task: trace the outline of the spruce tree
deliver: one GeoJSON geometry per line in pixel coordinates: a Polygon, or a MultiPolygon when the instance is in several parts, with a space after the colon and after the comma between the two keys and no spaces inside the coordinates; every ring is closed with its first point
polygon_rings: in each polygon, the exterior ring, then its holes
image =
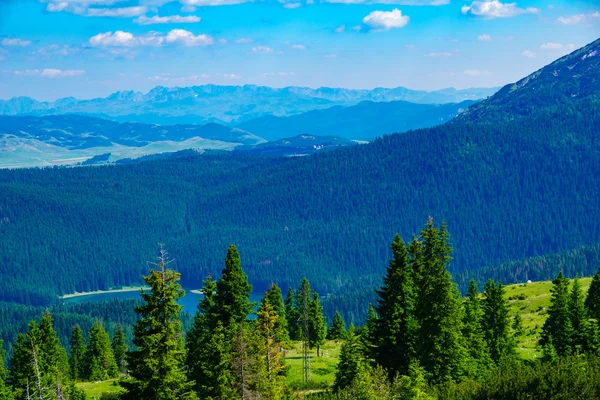
{"type": "Polygon", "coordinates": [[[512,329],[515,336],[521,336],[523,333],[523,326],[521,314],[518,312],[516,313],[515,313],[513,318],[512,329]]]}
{"type": "Polygon", "coordinates": [[[588,350],[589,346],[589,326],[587,310],[584,303],[584,299],[578,277],[576,277],[573,282],[573,286],[571,292],[569,306],[570,319],[573,332],[572,334],[571,341],[572,350],[579,354],[588,350]]]}
{"type": "Polygon", "coordinates": [[[423,275],[418,278],[421,282],[417,307],[417,312],[419,332],[418,337],[418,358],[422,366],[435,382],[447,381],[453,379],[458,379],[464,375],[464,364],[466,353],[463,343],[461,330],[462,320],[460,299],[457,286],[452,282],[452,278],[448,270],[452,249],[449,243],[449,236],[444,222],[439,230],[435,226],[431,217],[426,226],[421,232],[422,248],[419,255],[422,259],[421,267],[423,275]]]}
{"type": "Polygon", "coordinates": [[[313,292],[313,297],[310,303],[309,315],[310,321],[309,333],[310,337],[309,341],[311,348],[317,348],[317,356],[321,357],[321,346],[325,343],[327,336],[327,326],[323,312],[323,306],[321,305],[318,293],[313,292]]]}
{"type": "Polygon", "coordinates": [[[408,374],[408,368],[411,361],[415,356],[418,322],[415,314],[417,297],[414,282],[414,272],[410,264],[408,249],[400,236],[396,235],[391,246],[392,258],[388,265],[381,289],[377,290],[378,300],[377,311],[379,315],[379,322],[376,333],[377,347],[375,354],[377,362],[390,373],[391,377],[408,374]]]}
{"type": "Polygon", "coordinates": [[[543,327],[540,342],[542,346],[548,343],[552,338],[552,344],[557,354],[560,356],[568,355],[573,351],[571,346],[573,333],[571,322],[569,307],[570,300],[569,291],[569,280],[565,278],[561,270],[556,278],[553,282],[553,286],[551,289],[550,305],[548,311],[548,316],[543,327]]]}
{"type": "Polygon", "coordinates": [[[84,378],[85,374],[84,363],[85,365],[85,353],[86,349],[85,344],[84,333],[79,325],[75,325],[72,329],[70,341],[70,356],[69,361],[72,380],[78,381],[84,378]]]}
{"type": "Polygon", "coordinates": [[[283,378],[284,366],[279,339],[281,336],[282,325],[278,322],[279,316],[277,312],[270,302],[271,298],[268,291],[261,302],[257,315],[257,320],[255,326],[255,332],[258,339],[257,347],[259,354],[259,361],[262,365],[257,369],[260,373],[258,385],[257,385],[261,398],[272,400],[278,400],[282,398],[284,390],[283,378]]]}
{"type": "Polygon", "coordinates": [[[492,362],[485,338],[482,323],[483,312],[479,295],[475,281],[471,280],[467,295],[464,302],[463,326],[462,331],[468,353],[467,362],[467,371],[469,376],[476,378],[482,377],[490,369],[492,362]]]}
{"type": "Polygon", "coordinates": [[[338,311],[336,311],[333,318],[332,324],[329,330],[328,334],[328,338],[331,340],[338,341],[344,338],[346,331],[346,327],[344,319],[338,311]]]}
{"type": "Polygon", "coordinates": [[[40,352],[39,359],[42,372],[48,376],[47,382],[48,386],[52,386],[56,385],[60,386],[68,382],[69,372],[69,365],[67,352],[60,343],[56,332],[53,325],[53,318],[47,309],[43,314],[39,326],[40,335],[39,348],[40,352]]]}
{"type": "Polygon", "coordinates": [[[505,295],[505,289],[501,282],[496,283],[490,279],[486,284],[484,293],[483,304],[483,315],[482,324],[484,335],[492,360],[497,364],[504,360],[510,359],[514,357],[516,353],[516,344],[511,334],[510,329],[509,305],[505,295]]]}
{"type": "Polygon", "coordinates": [[[288,290],[284,304],[285,304],[285,312],[288,328],[289,336],[291,340],[299,340],[298,321],[299,316],[297,308],[295,306],[295,297],[294,290],[290,287],[288,290]]]}
{"type": "Polygon", "coordinates": [[[248,281],[247,276],[242,269],[240,256],[235,245],[231,245],[228,249],[225,261],[225,267],[222,271],[222,275],[217,284],[215,299],[215,314],[226,329],[232,324],[238,324],[246,320],[248,316],[252,311],[254,305],[250,301],[250,296],[252,291],[252,287],[248,281]]]}
{"type": "Polygon", "coordinates": [[[7,400],[12,400],[14,399],[13,395],[13,391],[11,387],[7,384],[8,376],[7,371],[4,364],[5,356],[5,351],[3,347],[3,342],[4,341],[0,340],[0,399],[7,400]]]}
{"type": "Polygon", "coordinates": [[[600,321],[600,266],[597,273],[594,276],[588,290],[586,299],[585,304],[588,310],[590,317],[600,321]]]}
{"type": "Polygon", "coordinates": [[[128,346],[126,340],[125,332],[123,327],[120,323],[115,331],[112,342],[112,348],[114,356],[115,361],[120,373],[126,373],[126,354],[128,350],[128,346]]]}
{"type": "Polygon", "coordinates": [[[105,329],[100,321],[95,321],[88,334],[88,342],[85,355],[86,369],[86,379],[93,381],[99,381],[118,377],[119,373],[119,369],[115,359],[109,336],[105,329]]]}
{"type": "Polygon", "coordinates": [[[182,308],[177,302],[185,293],[179,284],[180,274],[166,268],[169,261],[165,250],[161,245],[156,270],[151,270],[149,275],[144,277],[145,283],[150,287],[149,291],[140,291],[143,303],[135,308],[140,318],[134,326],[134,337],[133,342],[136,347],[133,351],[128,352],[127,361],[131,379],[120,382],[126,391],[122,398],[133,400],[143,399],[164,400],[192,400],[197,398],[192,389],[194,382],[188,380],[184,372],[185,348],[183,340],[183,331],[180,316],[182,308]]]}
{"type": "Polygon", "coordinates": [[[216,281],[209,275],[204,281],[202,290],[203,296],[199,303],[193,326],[187,336],[186,345],[188,349],[186,363],[190,380],[195,381],[195,391],[201,399],[208,398],[223,398],[228,392],[228,388],[232,386],[231,377],[229,370],[230,352],[230,345],[225,337],[223,325],[215,313],[214,301],[216,293],[216,281]]]}
{"type": "Polygon", "coordinates": [[[287,318],[286,311],[286,306],[284,303],[282,294],[281,290],[277,284],[271,284],[265,296],[268,297],[270,303],[277,314],[277,329],[279,337],[277,338],[278,342],[283,344],[289,342],[290,338],[287,318]]]}
{"type": "Polygon", "coordinates": [[[362,355],[360,342],[358,337],[356,336],[354,326],[351,324],[345,336],[345,339],[340,351],[339,361],[335,377],[334,387],[334,391],[337,392],[348,387],[353,384],[356,378],[359,374],[362,367],[362,355]]]}
{"type": "Polygon", "coordinates": [[[370,362],[373,362],[375,358],[375,351],[377,347],[377,327],[379,322],[379,318],[371,302],[370,304],[365,324],[362,329],[360,336],[361,347],[363,353],[363,357],[370,362]]]}

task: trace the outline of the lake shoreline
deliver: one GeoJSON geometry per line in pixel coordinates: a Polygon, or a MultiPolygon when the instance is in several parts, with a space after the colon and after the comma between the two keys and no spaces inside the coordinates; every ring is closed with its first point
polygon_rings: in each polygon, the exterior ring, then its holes
{"type": "Polygon", "coordinates": [[[119,289],[100,290],[88,292],[77,292],[60,296],[57,297],[62,300],[79,297],[88,296],[98,295],[102,294],[121,293],[138,291],[142,289],[145,290],[149,289],[149,287],[143,287],[140,286],[136,287],[126,287],[119,289]]]}

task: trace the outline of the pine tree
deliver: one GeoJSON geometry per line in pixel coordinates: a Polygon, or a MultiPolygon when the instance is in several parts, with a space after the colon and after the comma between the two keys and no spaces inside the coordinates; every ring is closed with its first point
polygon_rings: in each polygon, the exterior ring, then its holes
{"type": "Polygon", "coordinates": [[[228,250],[225,262],[225,267],[222,271],[222,275],[217,284],[215,299],[215,314],[226,329],[232,324],[238,324],[246,320],[248,316],[252,312],[254,305],[250,301],[250,297],[253,287],[249,284],[247,276],[242,269],[240,257],[235,245],[231,245],[228,250]]]}
{"type": "Polygon", "coordinates": [[[483,315],[482,324],[484,335],[492,360],[497,364],[503,361],[514,357],[516,353],[516,344],[510,332],[509,306],[505,294],[505,289],[501,282],[496,283],[490,279],[486,284],[484,293],[483,306],[483,315]]]}
{"type": "Polygon", "coordinates": [[[590,285],[585,302],[590,317],[600,321],[600,266],[597,273],[594,276],[590,285]]]}
{"type": "Polygon", "coordinates": [[[332,324],[329,330],[328,335],[328,339],[336,341],[342,340],[345,336],[346,332],[346,327],[344,319],[338,311],[336,311],[333,318],[332,324]]]}
{"type": "Polygon", "coordinates": [[[126,373],[126,354],[128,350],[128,346],[126,340],[125,332],[123,327],[120,323],[114,333],[112,344],[112,348],[116,364],[120,373],[126,373]]]}
{"type": "Polygon", "coordinates": [[[279,337],[277,339],[279,343],[284,344],[290,342],[290,337],[287,318],[286,311],[286,306],[284,303],[282,294],[281,290],[278,285],[272,283],[266,294],[268,298],[270,303],[277,314],[277,329],[279,337]]]}
{"type": "Polygon", "coordinates": [[[117,377],[119,374],[119,369],[115,359],[109,336],[105,329],[100,321],[96,321],[92,326],[88,334],[88,343],[85,356],[86,364],[86,372],[85,377],[91,381],[99,381],[117,377]]]}
{"type": "Polygon", "coordinates": [[[166,268],[169,262],[166,251],[161,245],[157,264],[158,270],[151,270],[149,275],[144,277],[144,281],[151,288],[147,292],[141,291],[143,303],[135,308],[140,317],[134,327],[134,340],[135,350],[128,352],[127,359],[131,379],[120,383],[126,390],[123,398],[132,400],[143,399],[166,400],[193,400],[197,398],[192,389],[194,382],[187,379],[183,368],[185,353],[182,324],[179,317],[183,307],[176,303],[185,293],[179,284],[180,274],[166,268]]]}
{"type": "Polygon", "coordinates": [[[72,330],[70,341],[70,356],[69,361],[70,365],[71,373],[73,380],[78,381],[82,379],[85,375],[84,367],[85,355],[86,348],[85,345],[84,333],[79,325],[75,325],[72,330]]]}
{"type": "Polygon", "coordinates": [[[284,391],[283,378],[284,367],[281,349],[279,339],[281,336],[282,325],[278,323],[279,315],[271,304],[271,298],[268,291],[261,302],[257,315],[257,320],[255,326],[255,332],[258,339],[257,345],[261,366],[257,369],[260,374],[259,378],[258,387],[261,397],[270,400],[277,400],[281,399],[284,391]]]}
{"type": "Polygon", "coordinates": [[[542,346],[549,342],[552,337],[552,345],[559,356],[569,355],[572,351],[571,347],[573,330],[571,323],[569,308],[570,299],[569,298],[569,280],[564,276],[561,270],[558,276],[553,282],[553,286],[551,292],[550,305],[548,311],[548,316],[543,327],[540,342],[542,346]]]}
{"type": "Polygon", "coordinates": [[[462,320],[460,299],[458,289],[454,283],[448,270],[452,249],[449,243],[449,236],[444,222],[439,230],[435,227],[431,218],[421,233],[422,242],[421,263],[423,275],[418,278],[421,282],[418,296],[417,313],[419,330],[418,341],[418,358],[422,366],[432,378],[434,382],[446,381],[459,378],[464,375],[464,364],[466,352],[463,346],[461,330],[462,320]]]}
{"type": "Polygon", "coordinates": [[[327,326],[323,312],[323,306],[321,305],[318,293],[313,292],[313,297],[310,303],[309,315],[310,321],[309,333],[310,337],[309,341],[311,348],[317,348],[317,356],[321,357],[321,346],[325,343],[327,336],[327,326]]]}
{"type": "Polygon", "coordinates": [[[370,362],[373,362],[375,358],[375,351],[377,347],[377,327],[379,322],[379,318],[371,302],[370,303],[365,325],[364,325],[360,335],[361,349],[362,347],[363,357],[370,362]]]}
{"type": "Polygon", "coordinates": [[[285,311],[288,328],[289,336],[291,340],[299,340],[299,336],[298,323],[299,316],[298,311],[295,306],[295,301],[296,297],[294,291],[291,287],[288,290],[286,298],[284,303],[285,305],[285,311]]]}
{"type": "Polygon", "coordinates": [[[517,312],[518,313],[515,313],[513,318],[512,329],[515,336],[521,336],[523,333],[523,326],[521,314],[517,312]]]}
{"type": "Polygon", "coordinates": [[[58,385],[57,380],[63,384],[68,381],[69,373],[69,366],[68,357],[65,349],[60,343],[56,332],[53,326],[53,318],[47,309],[43,314],[39,326],[40,335],[39,350],[39,360],[42,373],[47,376],[47,386],[53,386],[58,385]]]}
{"type": "Polygon", "coordinates": [[[390,373],[390,377],[408,374],[408,368],[411,361],[416,355],[416,338],[418,327],[418,323],[415,315],[417,298],[414,283],[414,273],[410,263],[408,249],[400,236],[396,235],[391,246],[393,258],[388,265],[382,288],[377,291],[378,299],[377,311],[380,316],[376,334],[378,348],[375,353],[377,362],[390,373]]]}
{"type": "Polygon", "coordinates": [[[492,362],[485,338],[482,323],[483,311],[481,307],[481,303],[475,281],[471,280],[469,288],[464,303],[463,326],[462,331],[468,353],[467,362],[467,367],[468,373],[471,377],[478,378],[483,376],[490,369],[492,362]]]}
{"type": "Polygon", "coordinates": [[[335,377],[334,387],[334,391],[338,392],[343,389],[352,385],[359,373],[362,367],[362,358],[360,342],[358,337],[356,336],[354,326],[351,324],[345,336],[345,339],[340,351],[339,361],[335,377]]]}
{"type": "Polygon", "coordinates": [[[5,367],[4,361],[5,357],[5,351],[3,347],[3,342],[4,341],[0,340],[0,399],[7,400],[14,400],[12,388],[8,385],[7,380],[8,376],[7,371],[5,367]]]}
{"type": "Polygon", "coordinates": [[[584,299],[578,277],[576,277],[573,282],[573,286],[571,292],[569,306],[569,312],[572,329],[572,333],[571,342],[572,350],[579,354],[588,350],[589,346],[588,335],[589,326],[587,310],[584,303],[584,299]]]}

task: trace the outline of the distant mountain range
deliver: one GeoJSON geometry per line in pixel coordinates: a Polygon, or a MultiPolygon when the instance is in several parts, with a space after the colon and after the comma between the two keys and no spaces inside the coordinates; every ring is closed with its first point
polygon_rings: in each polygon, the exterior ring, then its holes
{"type": "Polygon", "coordinates": [[[448,121],[476,102],[469,100],[457,104],[453,103],[440,105],[430,104],[419,104],[403,101],[381,102],[365,101],[353,106],[347,107],[337,106],[322,110],[315,110],[300,114],[286,117],[265,116],[241,123],[237,127],[255,134],[269,141],[302,134],[327,136],[333,135],[352,140],[370,140],[387,134],[403,132],[413,129],[424,128],[442,124],[448,121]]]}
{"type": "Polygon", "coordinates": [[[51,102],[41,102],[28,97],[17,97],[7,100],[0,100],[0,115],[35,115],[40,116],[72,113],[109,119],[121,122],[132,122],[158,124],[203,124],[214,122],[225,124],[238,123],[266,115],[287,116],[312,110],[328,108],[334,106],[348,106],[357,104],[363,101],[383,102],[396,101],[405,101],[422,104],[441,104],[483,99],[496,92],[498,88],[456,90],[451,88],[431,92],[412,90],[401,87],[395,88],[377,88],[370,90],[331,88],[324,87],[316,89],[300,87],[273,88],[253,85],[231,86],[206,85],[202,86],[170,88],[159,86],[146,93],[127,91],[116,92],[107,97],[87,100],[79,100],[72,97],[59,99],[51,102]]]}

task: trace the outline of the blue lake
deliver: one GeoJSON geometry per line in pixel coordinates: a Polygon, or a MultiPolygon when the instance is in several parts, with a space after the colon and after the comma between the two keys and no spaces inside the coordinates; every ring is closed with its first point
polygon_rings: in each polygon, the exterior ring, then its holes
{"type": "MultiPolygon", "coordinates": [[[[123,300],[128,299],[138,300],[141,298],[139,291],[131,291],[129,292],[110,292],[98,294],[93,294],[69,298],[62,301],[66,304],[78,304],[90,302],[96,302],[109,301],[115,299],[123,300]]],[[[185,311],[193,315],[196,312],[198,303],[202,297],[202,294],[192,293],[190,290],[186,289],[186,295],[178,302],[183,306],[185,311]]],[[[251,301],[255,302],[259,302],[264,293],[252,293],[251,297],[251,301]]]]}

